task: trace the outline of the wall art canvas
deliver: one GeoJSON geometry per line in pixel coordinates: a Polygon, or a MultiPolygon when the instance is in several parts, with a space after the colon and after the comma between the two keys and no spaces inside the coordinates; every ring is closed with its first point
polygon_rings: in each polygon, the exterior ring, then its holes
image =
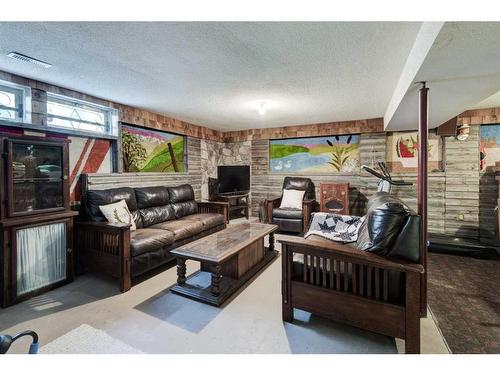
{"type": "Polygon", "coordinates": [[[480,158],[481,156],[480,164],[481,170],[485,170],[489,167],[494,167],[496,162],[500,162],[500,124],[496,124],[494,125],[482,125],[480,128],[480,158]]]}
{"type": "Polygon", "coordinates": [[[359,135],[335,135],[337,136],[314,137],[270,140],[270,172],[288,174],[292,173],[315,174],[346,173],[358,172],[360,168],[360,164],[359,135]]]}
{"type": "MultiPolygon", "coordinates": [[[[386,162],[390,172],[411,173],[417,172],[418,162],[418,132],[396,132],[388,135],[387,140],[387,149],[386,162]]],[[[428,171],[443,171],[442,146],[441,137],[432,132],[428,135],[428,171]]]]}
{"type": "Polygon", "coordinates": [[[186,171],[185,156],[185,137],[177,134],[153,130],[140,127],[126,125],[122,125],[121,131],[122,151],[124,172],[182,172],[186,171]]]}

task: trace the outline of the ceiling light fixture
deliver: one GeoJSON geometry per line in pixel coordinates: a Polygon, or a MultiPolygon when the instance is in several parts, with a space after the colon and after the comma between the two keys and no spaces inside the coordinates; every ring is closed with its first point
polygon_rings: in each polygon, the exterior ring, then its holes
{"type": "Polygon", "coordinates": [[[7,56],[13,59],[43,67],[44,68],[48,68],[52,67],[52,64],[33,58],[16,52],[11,52],[7,54],[7,56]]]}
{"type": "Polygon", "coordinates": [[[267,104],[264,102],[260,102],[257,110],[260,115],[265,115],[267,112],[267,104]]]}

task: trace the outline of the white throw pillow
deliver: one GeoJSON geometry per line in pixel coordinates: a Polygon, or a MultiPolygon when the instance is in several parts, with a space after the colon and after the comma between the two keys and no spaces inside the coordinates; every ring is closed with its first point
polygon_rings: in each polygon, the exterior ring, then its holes
{"type": "Polygon", "coordinates": [[[106,205],[99,206],[101,211],[109,223],[116,224],[120,223],[131,224],[130,230],[132,231],[136,230],[136,225],[134,220],[126,204],[125,200],[121,200],[121,201],[106,205]]]}
{"type": "Polygon", "coordinates": [[[282,198],[280,208],[297,209],[302,209],[303,199],[305,193],[306,192],[302,190],[284,189],[282,198]]]}

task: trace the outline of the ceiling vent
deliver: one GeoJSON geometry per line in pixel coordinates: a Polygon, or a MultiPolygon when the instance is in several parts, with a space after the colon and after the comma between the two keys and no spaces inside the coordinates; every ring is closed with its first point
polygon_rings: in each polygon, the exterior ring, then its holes
{"type": "Polygon", "coordinates": [[[13,59],[14,59],[31,64],[32,64],[43,67],[44,68],[48,68],[52,67],[52,64],[47,63],[33,58],[16,52],[9,52],[7,56],[13,59]]]}

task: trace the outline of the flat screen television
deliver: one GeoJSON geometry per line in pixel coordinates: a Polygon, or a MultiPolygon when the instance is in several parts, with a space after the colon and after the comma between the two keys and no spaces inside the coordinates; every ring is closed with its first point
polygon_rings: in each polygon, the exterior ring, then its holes
{"type": "Polygon", "coordinates": [[[225,194],[239,192],[248,192],[250,189],[250,166],[218,166],[217,172],[218,174],[218,194],[225,194]]]}

